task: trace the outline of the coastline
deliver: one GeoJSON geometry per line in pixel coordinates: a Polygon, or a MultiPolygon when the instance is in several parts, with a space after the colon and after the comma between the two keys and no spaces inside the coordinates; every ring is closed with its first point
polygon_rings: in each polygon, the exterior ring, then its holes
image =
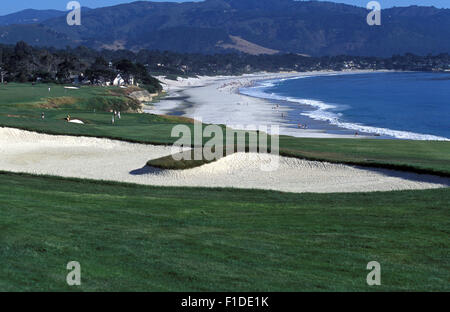
{"type": "Polygon", "coordinates": [[[267,99],[276,103],[279,103],[292,109],[292,119],[303,124],[313,125],[313,128],[326,129],[329,131],[349,132],[352,134],[356,132],[359,136],[362,134],[367,137],[396,140],[433,141],[450,141],[449,138],[439,134],[430,134],[426,131],[422,131],[399,130],[395,127],[370,125],[360,121],[350,121],[340,118],[340,114],[338,114],[333,111],[337,106],[332,100],[318,100],[311,97],[302,98],[306,95],[286,95],[284,96],[269,90],[279,83],[289,80],[297,80],[303,78],[311,78],[319,76],[343,76],[351,74],[381,74],[386,73],[417,74],[416,72],[406,71],[396,71],[380,70],[378,71],[361,71],[331,72],[321,75],[313,74],[291,78],[268,80],[257,83],[254,87],[240,89],[239,93],[253,97],[267,99]]]}
{"type": "Polygon", "coordinates": [[[280,135],[308,138],[380,138],[373,135],[360,133],[355,137],[355,131],[337,127],[323,121],[317,121],[305,116],[305,124],[312,125],[312,129],[300,129],[287,119],[291,108],[278,101],[250,96],[241,93],[239,89],[253,86],[256,82],[311,76],[347,74],[359,74],[386,71],[377,71],[359,70],[342,72],[330,71],[274,73],[263,73],[238,76],[223,76],[180,79],[176,81],[157,77],[163,84],[167,96],[158,102],[144,108],[144,112],[161,115],[169,115],[184,116],[200,120],[205,123],[216,124],[223,124],[235,129],[242,129],[276,125],[280,126],[280,135]]]}
{"type": "Polygon", "coordinates": [[[153,114],[183,116],[200,120],[205,123],[226,125],[231,128],[241,130],[257,129],[262,126],[270,127],[274,125],[279,126],[280,135],[305,138],[347,138],[386,139],[395,140],[400,139],[424,141],[450,141],[445,137],[417,132],[370,126],[357,123],[353,123],[330,117],[326,114],[328,105],[317,101],[286,98],[275,94],[264,93],[264,89],[271,86],[272,82],[321,76],[336,76],[374,73],[394,73],[399,71],[391,70],[349,70],[347,71],[327,71],[251,74],[239,76],[226,76],[204,77],[170,80],[158,77],[164,83],[164,88],[168,95],[158,103],[144,107],[144,112],[153,114]],[[318,111],[311,111],[311,107],[315,107],[318,111]],[[315,112],[322,112],[318,116],[315,112]]]}

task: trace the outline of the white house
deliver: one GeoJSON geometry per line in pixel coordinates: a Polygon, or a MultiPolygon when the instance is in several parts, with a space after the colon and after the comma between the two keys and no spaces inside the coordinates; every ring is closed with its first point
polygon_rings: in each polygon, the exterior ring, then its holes
{"type": "Polygon", "coordinates": [[[125,81],[121,76],[119,73],[115,79],[114,78],[113,85],[116,86],[121,86],[125,85],[125,81]]]}
{"type": "Polygon", "coordinates": [[[134,85],[135,85],[135,80],[133,76],[131,75],[128,76],[128,78],[124,79],[119,73],[115,79],[114,78],[113,85],[116,86],[134,85]]]}

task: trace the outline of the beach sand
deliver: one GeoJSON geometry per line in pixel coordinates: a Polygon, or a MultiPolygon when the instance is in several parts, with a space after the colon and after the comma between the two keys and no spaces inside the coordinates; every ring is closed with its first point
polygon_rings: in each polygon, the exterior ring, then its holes
{"type": "MultiPolygon", "coordinates": [[[[344,133],[334,133],[325,129],[314,130],[308,129],[299,129],[288,122],[286,118],[290,109],[284,105],[277,106],[273,101],[244,95],[238,92],[240,88],[251,86],[257,81],[305,76],[339,74],[335,72],[321,72],[290,73],[272,74],[264,73],[239,76],[221,76],[215,77],[181,78],[177,81],[165,79],[162,77],[158,77],[163,84],[168,97],[159,102],[145,108],[144,112],[155,114],[170,115],[179,115],[193,118],[209,124],[224,124],[234,129],[248,129],[264,126],[278,125],[280,129],[280,134],[298,137],[317,138],[356,138],[353,131],[341,131],[344,133]]],[[[365,73],[369,71],[354,71],[346,73],[365,73]]],[[[374,137],[370,136],[358,135],[357,138],[374,137]]],[[[310,122],[316,122],[307,118],[310,122]]]]}
{"type": "Polygon", "coordinates": [[[402,190],[431,189],[450,186],[450,179],[389,170],[373,169],[321,162],[309,161],[271,155],[237,153],[201,167],[181,171],[153,169],[145,166],[147,161],[172,154],[172,147],[128,143],[114,140],[69,136],[59,136],[42,134],[9,128],[0,128],[0,170],[16,172],[134,183],[145,185],[199,187],[224,187],[273,190],[298,193],[363,192],[402,190]],[[261,170],[262,166],[274,160],[279,160],[279,167],[276,171],[266,172],[261,170]]]}

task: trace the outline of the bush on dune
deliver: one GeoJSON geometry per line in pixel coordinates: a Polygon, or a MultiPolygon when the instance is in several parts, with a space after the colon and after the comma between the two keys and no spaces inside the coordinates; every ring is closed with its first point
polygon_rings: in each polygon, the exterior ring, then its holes
{"type": "Polygon", "coordinates": [[[141,104],[137,101],[133,99],[124,97],[112,96],[103,96],[101,97],[93,97],[89,99],[87,104],[88,108],[92,110],[94,109],[100,111],[109,111],[113,110],[125,112],[133,112],[137,111],[141,108],[141,104]]]}

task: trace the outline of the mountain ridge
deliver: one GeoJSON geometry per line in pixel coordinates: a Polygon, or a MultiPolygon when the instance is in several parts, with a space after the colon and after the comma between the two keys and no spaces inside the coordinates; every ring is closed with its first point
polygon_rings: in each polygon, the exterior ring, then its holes
{"type": "Polygon", "coordinates": [[[245,46],[254,48],[246,49],[255,53],[270,53],[274,51],[320,56],[341,54],[371,56],[388,56],[409,52],[424,55],[431,53],[450,52],[450,10],[416,6],[391,8],[382,10],[382,26],[367,26],[366,17],[369,11],[364,8],[330,2],[279,0],[207,0],[203,2],[188,2],[178,3],[141,1],[90,10],[82,8],[82,26],[68,26],[63,15],[44,20],[36,24],[6,25],[0,26],[0,43],[10,44],[22,40],[33,45],[59,47],[85,45],[92,48],[101,49],[107,47],[129,49],[135,51],[143,49],[193,53],[222,53],[234,49],[242,52],[246,51],[245,46]],[[236,44],[236,37],[243,41],[238,42],[246,44],[236,44]]]}
{"type": "Polygon", "coordinates": [[[56,17],[62,16],[66,14],[66,12],[57,10],[42,10],[30,9],[26,9],[20,11],[5,15],[0,17],[0,25],[6,26],[4,25],[21,24],[33,24],[41,22],[56,17]]]}

